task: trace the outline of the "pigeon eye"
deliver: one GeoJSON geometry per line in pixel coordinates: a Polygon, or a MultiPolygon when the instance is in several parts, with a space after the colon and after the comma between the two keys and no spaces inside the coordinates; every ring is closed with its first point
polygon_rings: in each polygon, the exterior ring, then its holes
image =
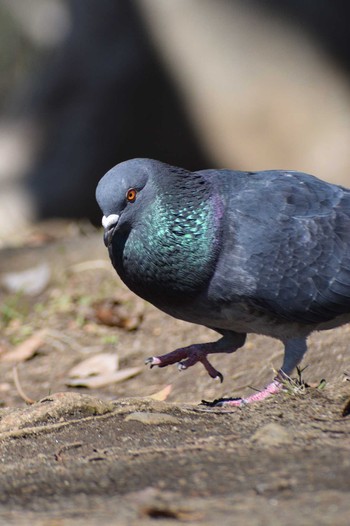
{"type": "Polygon", "coordinates": [[[132,188],[131,188],[127,191],[126,196],[126,198],[128,202],[132,202],[131,203],[135,201],[137,193],[136,189],[132,188]]]}

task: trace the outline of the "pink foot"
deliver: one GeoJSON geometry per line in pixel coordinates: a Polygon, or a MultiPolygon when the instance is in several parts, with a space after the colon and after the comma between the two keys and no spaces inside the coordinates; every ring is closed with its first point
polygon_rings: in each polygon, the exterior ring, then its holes
{"type": "Polygon", "coordinates": [[[264,400],[268,397],[281,391],[282,387],[282,383],[275,380],[265,388],[261,391],[255,393],[245,398],[220,399],[213,402],[207,402],[203,401],[204,404],[213,407],[224,407],[241,406],[252,403],[264,400]]]}

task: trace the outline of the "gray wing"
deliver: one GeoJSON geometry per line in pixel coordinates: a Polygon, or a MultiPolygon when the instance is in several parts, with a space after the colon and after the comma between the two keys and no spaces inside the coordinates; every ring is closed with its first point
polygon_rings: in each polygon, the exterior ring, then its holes
{"type": "Polygon", "coordinates": [[[341,314],[350,312],[350,192],[344,188],[323,182],[312,176],[296,172],[273,172],[231,175],[227,172],[221,173],[225,181],[226,204],[223,227],[222,247],[210,293],[220,297],[223,302],[235,301],[242,296],[255,307],[285,320],[306,323],[319,323],[330,320],[341,314]]]}

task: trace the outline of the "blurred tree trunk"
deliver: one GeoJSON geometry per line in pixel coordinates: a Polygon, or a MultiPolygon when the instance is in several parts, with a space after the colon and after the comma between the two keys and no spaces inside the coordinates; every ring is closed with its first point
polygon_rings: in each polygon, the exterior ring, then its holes
{"type": "Polygon", "coordinates": [[[192,169],[207,167],[211,163],[197,141],[175,88],[157,55],[133,1],[113,0],[68,0],[72,23],[71,30],[65,41],[47,61],[34,83],[32,92],[26,101],[26,114],[37,123],[42,131],[43,140],[38,159],[26,179],[26,183],[35,200],[39,218],[56,216],[73,217],[88,217],[94,221],[99,220],[100,213],[95,202],[94,192],[97,181],[107,170],[120,161],[135,157],[150,157],[192,169]]]}

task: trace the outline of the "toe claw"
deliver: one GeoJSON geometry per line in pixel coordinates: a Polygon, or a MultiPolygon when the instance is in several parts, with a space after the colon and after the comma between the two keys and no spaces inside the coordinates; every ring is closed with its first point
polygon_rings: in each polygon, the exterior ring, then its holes
{"type": "Polygon", "coordinates": [[[146,364],[144,365],[150,365],[150,368],[152,368],[156,365],[158,365],[162,362],[156,357],[150,357],[146,359],[144,363],[146,364]]]}
{"type": "Polygon", "coordinates": [[[221,384],[222,383],[223,383],[224,378],[223,374],[218,371],[217,372],[217,376],[215,377],[219,378],[221,384]]]}
{"type": "Polygon", "coordinates": [[[202,399],[201,404],[206,406],[215,408],[216,407],[240,406],[244,404],[244,399],[240,398],[221,398],[208,402],[210,401],[203,400],[202,399]]]}

